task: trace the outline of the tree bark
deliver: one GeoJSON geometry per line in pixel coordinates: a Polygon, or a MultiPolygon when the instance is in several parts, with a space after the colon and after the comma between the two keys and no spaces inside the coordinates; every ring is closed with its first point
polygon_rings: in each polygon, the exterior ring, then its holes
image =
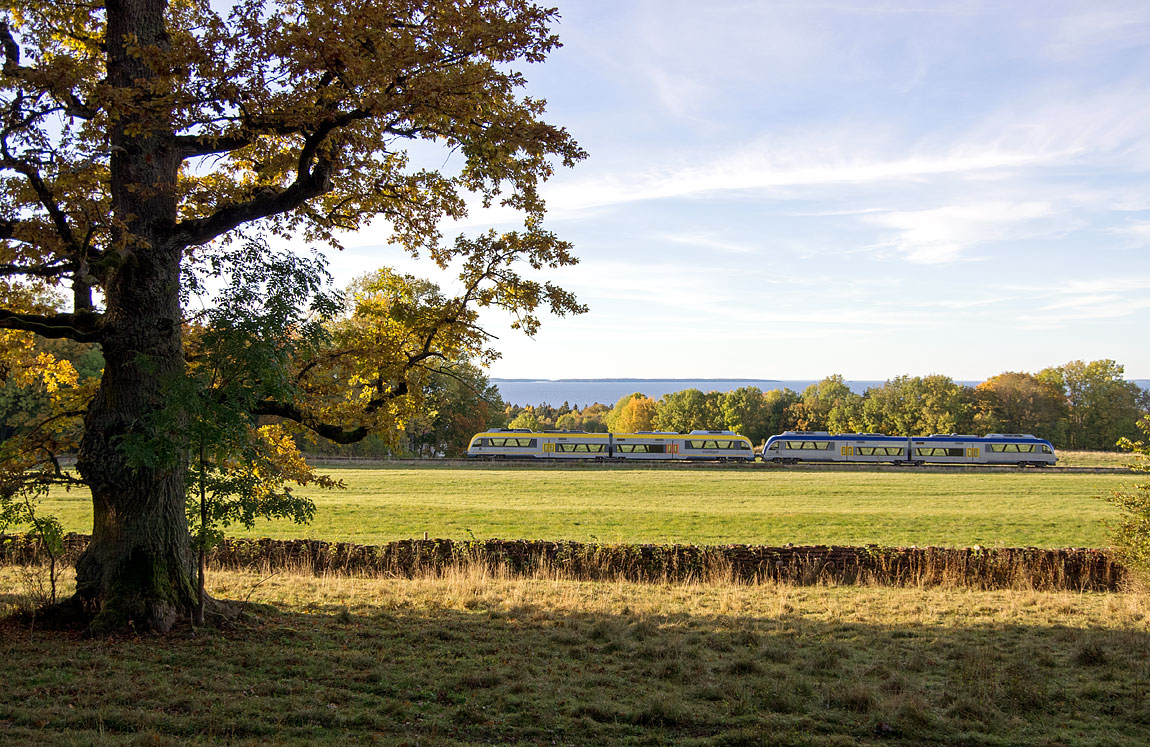
{"type": "Polygon", "coordinates": [[[105,368],[100,387],[87,413],[77,466],[92,492],[94,505],[92,542],[77,562],[77,598],[93,616],[92,626],[95,631],[126,629],[166,632],[177,620],[189,618],[195,609],[194,556],[185,513],[186,452],[180,444],[179,423],[168,423],[161,433],[155,416],[165,406],[165,385],[177,382],[184,372],[179,287],[183,246],[172,239],[177,213],[176,183],[180,159],[175,149],[171,118],[161,114],[164,71],[151,68],[156,56],[135,51],[150,48],[168,49],[165,21],[166,0],[109,0],[106,5],[108,81],[126,96],[110,133],[112,210],[115,221],[112,250],[120,255],[104,286],[106,308],[101,331],[105,368]],[[121,446],[128,434],[141,434],[169,457],[131,466],[121,446]]]}

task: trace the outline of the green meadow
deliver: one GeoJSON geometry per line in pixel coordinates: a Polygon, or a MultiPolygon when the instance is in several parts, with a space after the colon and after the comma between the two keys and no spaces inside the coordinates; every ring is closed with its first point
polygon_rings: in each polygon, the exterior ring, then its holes
{"type": "MultiPolygon", "coordinates": [[[[1132,479],[1128,474],[1062,473],[1037,470],[1004,472],[837,471],[830,469],[709,468],[676,469],[617,466],[536,467],[516,464],[451,466],[429,465],[326,469],[345,483],[346,489],[332,492],[305,490],[319,507],[313,524],[301,527],[286,521],[260,522],[251,530],[232,526],[227,532],[233,536],[318,539],[373,544],[413,537],[535,539],[612,543],[775,544],[845,544],[1062,547],[1107,545],[1105,522],[1116,514],[1103,497],[1132,479]]],[[[61,517],[69,531],[90,531],[91,509],[87,491],[52,492],[42,508],[61,517]]]]}

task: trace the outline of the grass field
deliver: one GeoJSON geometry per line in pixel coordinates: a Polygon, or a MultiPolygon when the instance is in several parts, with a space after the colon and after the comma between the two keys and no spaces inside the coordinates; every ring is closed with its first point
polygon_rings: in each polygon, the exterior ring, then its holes
{"type": "MultiPolygon", "coordinates": [[[[319,510],[311,526],[262,521],[251,532],[232,527],[228,534],[374,543],[412,537],[538,539],[612,543],[627,542],[718,544],[846,544],[1057,547],[1106,545],[1105,521],[1114,516],[1112,507],[1099,497],[1131,481],[1128,474],[1068,474],[1037,471],[982,473],[901,472],[764,469],[658,469],[584,466],[538,469],[522,465],[472,465],[454,469],[432,464],[422,467],[334,468],[329,471],[346,482],[347,491],[312,493],[319,510]]],[[[91,525],[90,501],[85,491],[53,492],[43,509],[61,517],[69,531],[87,532],[91,525]]]]}
{"type": "Polygon", "coordinates": [[[1058,451],[1058,466],[1067,467],[1128,467],[1133,461],[1132,455],[1128,452],[1069,451],[1058,451]]]}
{"type": "MultiPolygon", "coordinates": [[[[0,690],[0,742],[14,744],[424,744],[919,745],[1143,745],[1150,730],[1150,599],[1146,595],[970,591],[962,589],[633,584],[497,578],[463,567],[438,578],[404,580],[212,573],[209,586],[216,595],[274,604],[242,628],[178,633],[163,641],[132,636],[95,640],[10,625],[0,630],[4,685],[0,690]]],[[[20,587],[19,570],[0,567],[0,589],[20,587]]],[[[0,593],[0,614],[16,596],[0,593]]]]}

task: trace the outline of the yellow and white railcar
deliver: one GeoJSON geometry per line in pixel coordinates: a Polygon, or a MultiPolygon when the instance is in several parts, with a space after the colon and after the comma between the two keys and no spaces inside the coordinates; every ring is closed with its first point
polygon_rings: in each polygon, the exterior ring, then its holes
{"type": "Polygon", "coordinates": [[[575,431],[557,431],[535,432],[525,429],[494,429],[474,435],[468,449],[468,457],[479,459],[615,459],[643,461],[656,460],[737,460],[754,461],[753,449],[750,440],[728,431],[694,431],[687,435],[671,432],[645,432],[612,434],[575,431]]]}
{"type": "Polygon", "coordinates": [[[610,457],[610,434],[604,433],[589,433],[578,431],[555,431],[540,434],[544,457],[560,459],[604,459],[610,457]]]}
{"type": "Polygon", "coordinates": [[[730,431],[694,430],[685,437],[681,437],[675,454],[676,458],[689,460],[754,461],[753,447],[749,439],[730,431]]]}
{"type": "Polygon", "coordinates": [[[616,458],[641,461],[674,459],[679,448],[681,436],[677,433],[671,432],[637,432],[611,434],[612,457],[616,458]]]}
{"type": "Polygon", "coordinates": [[[532,459],[547,458],[570,459],[604,459],[610,456],[610,434],[567,431],[533,432],[527,429],[494,429],[474,436],[469,445],[467,457],[481,459],[532,459]]]}
{"type": "Polygon", "coordinates": [[[534,433],[527,429],[494,429],[487,432],[476,434],[469,443],[468,458],[493,459],[520,458],[538,458],[543,453],[539,438],[540,434],[534,433]]]}

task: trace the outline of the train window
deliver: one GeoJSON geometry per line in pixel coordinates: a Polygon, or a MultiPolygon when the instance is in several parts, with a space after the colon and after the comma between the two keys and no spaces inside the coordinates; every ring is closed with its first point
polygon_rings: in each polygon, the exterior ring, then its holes
{"type": "Polygon", "coordinates": [[[1053,453],[1052,452],[1051,448],[1049,446],[1043,445],[1042,448],[1042,453],[1049,454],[1053,453]]]}
{"type": "Polygon", "coordinates": [[[705,440],[692,440],[687,442],[687,448],[696,449],[718,450],[736,448],[735,443],[731,441],[705,440]]]}
{"type": "Polygon", "coordinates": [[[988,447],[992,452],[1007,453],[1034,453],[1036,450],[1036,444],[993,444],[988,447]]]}
{"type": "Polygon", "coordinates": [[[965,448],[916,448],[916,456],[941,457],[961,457],[965,456],[965,448]]]}
{"type": "Polygon", "coordinates": [[[856,447],[856,452],[860,455],[883,456],[899,456],[904,454],[904,449],[900,447],[856,447]]]}
{"type": "Polygon", "coordinates": [[[621,453],[665,453],[665,445],[661,444],[618,444],[615,450],[621,453]]]}
{"type": "Polygon", "coordinates": [[[774,451],[778,451],[780,447],[780,443],[778,442],[773,442],[768,448],[768,450],[774,451]]]}
{"type": "Polygon", "coordinates": [[[519,438],[492,438],[489,445],[495,447],[518,448],[535,448],[537,444],[537,439],[519,438]]]}
{"type": "Polygon", "coordinates": [[[795,441],[788,441],[785,446],[792,450],[830,450],[834,445],[830,442],[795,441]]]}
{"type": "Polygon", "coordinates": [[[603,444],[569,443],[558,443],[558,451],[564,452],[575,453],[602,452],[605,448],[603,444]]]}

